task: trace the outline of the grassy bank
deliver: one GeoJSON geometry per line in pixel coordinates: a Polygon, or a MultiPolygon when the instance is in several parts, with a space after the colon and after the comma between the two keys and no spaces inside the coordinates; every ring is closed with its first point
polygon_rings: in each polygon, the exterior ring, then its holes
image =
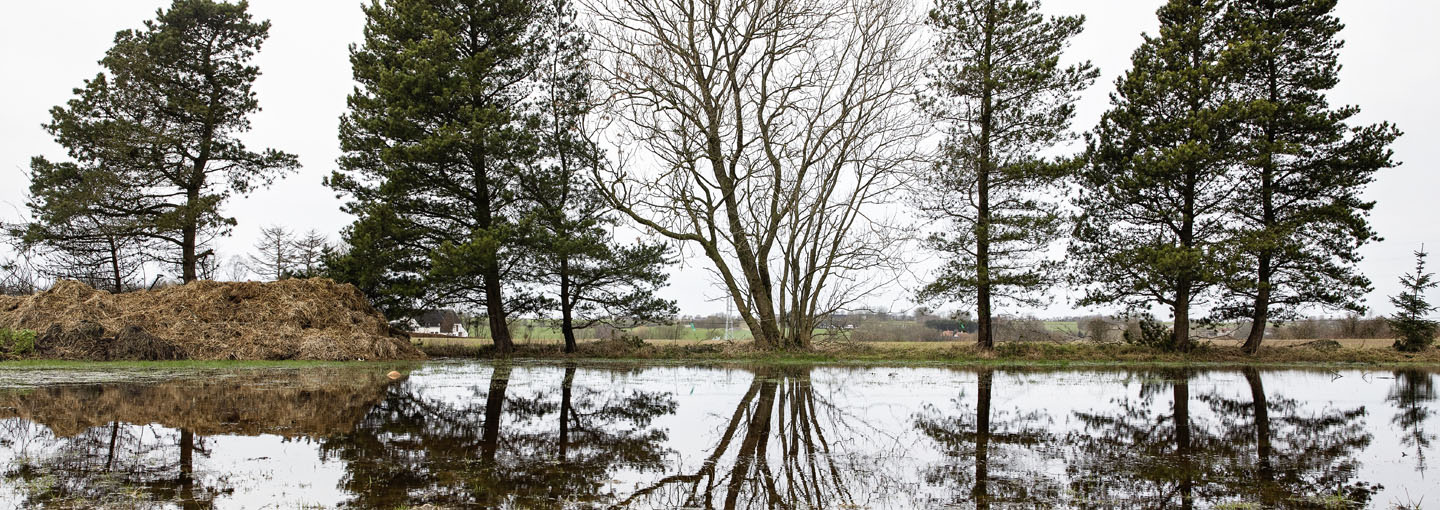
{"type": "MultiPolygon", "coordinates": [[[[992,352],[981,351],[968,342],[853,342],[820,344],[810,351],[768,351],[755,349],[748,341],[731,343],[673,340],[647,342],[601,341],[580,343],[577,354],[564,354],[559,344],[545,343],[520,344],[512,357],[524,359],[629,360],[658,361],[820,363],[925,363],[991,365],[1113,365],[1136,364],[1211,365],[1430,365],[1440,367],[1440,349],[1420,353],[1403,353],[1392,350],[1381,340],[1335,342],[1285,342],[1263,348],[1254,356],[1243,353],[1237,345],[1208,343],[1189,353],[1171,353],[1143,347],[1119,344],[1025,342],[1002,343],[992,352]]],[[[488,342],[465,339],[427,339],[417,347],[432,357],[493,358],[498,357],[488,342]]]]}

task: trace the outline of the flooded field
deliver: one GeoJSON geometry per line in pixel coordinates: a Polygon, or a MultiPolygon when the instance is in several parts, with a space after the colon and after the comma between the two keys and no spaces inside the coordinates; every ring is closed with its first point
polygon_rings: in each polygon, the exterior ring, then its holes
{"type": "Polygon", "coordinates": [[[622,508],[631,509],[764,508],[904,509],[996,508],[1419,508],[1440,506],[1435,373],[1420,371],[1110,371],[769,366],[723,368],[640,365],[574,365],[439,362],[411,366],[393,379],[378,364],[339,368],[281,368],[218,370],[0,370],[0,508],[622,508]]]}

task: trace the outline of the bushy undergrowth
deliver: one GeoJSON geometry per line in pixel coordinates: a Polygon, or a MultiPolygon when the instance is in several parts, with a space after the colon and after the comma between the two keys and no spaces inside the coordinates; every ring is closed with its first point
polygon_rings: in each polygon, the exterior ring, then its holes
{"type": "Polygon", "coordinates": [[[0,350],[6,354],[15,355],[23,355],[34,351],[37,334],[34,330],[20,329],[0,328],[0,350]]]}

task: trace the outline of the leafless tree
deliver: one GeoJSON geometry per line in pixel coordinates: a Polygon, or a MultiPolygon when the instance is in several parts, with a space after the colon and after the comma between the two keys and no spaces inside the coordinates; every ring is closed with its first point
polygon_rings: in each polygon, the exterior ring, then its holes
{"type": "Polygon", "coordinates": [[[761,348],[807,348],[821,320],[886,282],[878,268],[892,267],[900,234],[885,203],[895,198],[922,132],[910,104],[920,67],[915,36],[918,26],[910,3],[878,0],[596,0],[589,5],[596,21],[594,40],[603,82],[608,85],[621,164],[595,171],[612,205],[641,225],[705,254],[761,348]]]}
{"type": "Polygon", "coordinates": [[[249,257],[249,270],[263,279],[274,280],[281,280],[294,266],[294,236],[290,231],[282,226],[273,225],[261,229],[261,237],[254,246],[255,250],[249,257]]]}
{"type": "Polygon", "coordinates": [[[245,281],[248,277],[250,272],[248,267],[246,258],[238,255],[235,255],[230,258],[225,268],[225,276],[228,281],[245,281]]]}
{"type": "Polygon", "coordinates": [[[292,245],[294,271],[308,277],[317,275],[321,268],[322,259],[325,251],[329,245],[329,240],[327,236],[312,228],[304,234],[295,238],[292,245]]]}

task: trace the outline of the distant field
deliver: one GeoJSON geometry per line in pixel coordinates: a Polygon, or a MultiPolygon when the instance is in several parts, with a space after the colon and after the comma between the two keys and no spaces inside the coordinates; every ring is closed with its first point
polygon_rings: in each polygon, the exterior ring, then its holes
{"type": "Polygon", "coordinates": [[[1079,330],[1076,321],[1046,321],[1045,323],[1047,330],[1068,334],[1078,334],[1079,330]]]}

